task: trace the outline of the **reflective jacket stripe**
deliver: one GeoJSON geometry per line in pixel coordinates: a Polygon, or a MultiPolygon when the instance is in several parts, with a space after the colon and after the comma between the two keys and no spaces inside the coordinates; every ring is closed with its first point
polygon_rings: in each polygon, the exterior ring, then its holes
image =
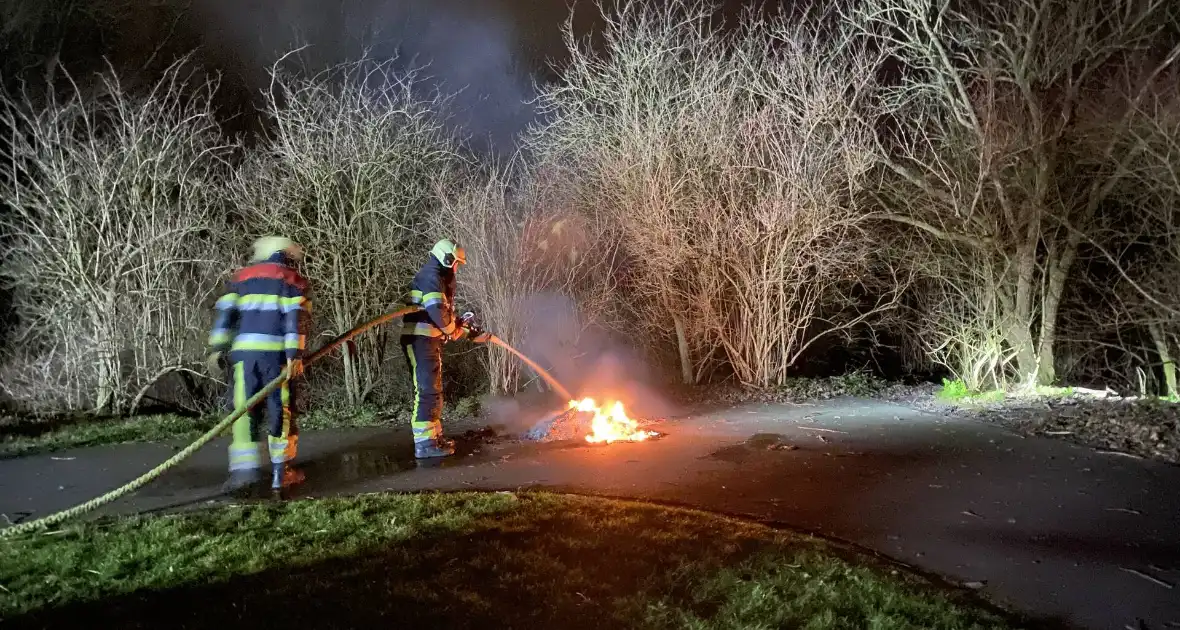
{"type": "Polygon", "coordinates": [[[403,335],[414,335],[428,337],[440,337],[445,334],[431,323],[419,322],[415,323],[411,322],[407,322],[403,327],[402,332],[403,335]]]}
{"type": "Polygon", "coordinates": [[[267,351],[282,352],[287,348],[283,335],[276,335],[252,333],[240,333],[234,339],[232,346],[232,350],[237,351],[267,351]]]}
{"type": "Polygon", "coordinates": [[[287,359],[294,359],[305,349],[311,302],[305,294],[306,282],[295,270],[285,264],[282,253],[273,256],[265,262],[253,264],[238,271],[229,282],[226,293],[216,302],[216,316],[209,338],[209,345],[216,351],[284,352],[287,359]]]}

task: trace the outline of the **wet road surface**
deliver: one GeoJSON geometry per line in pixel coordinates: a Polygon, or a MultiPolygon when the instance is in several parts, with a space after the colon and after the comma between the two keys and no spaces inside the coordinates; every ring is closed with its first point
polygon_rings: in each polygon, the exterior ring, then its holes
{"type": "MultiPolygon", "coordinates": [[[[630,444],[534,443],[476,438],[462,441],[460,456],[436,466],[414,464],[407,430],[380,429],[308,434],[300,443],[300,458],[308,477],[296,497],[383,491],[544,488],[671,502],[778,522],[857,543],[914,566],[980,589],[988,598],[1030,614],[1064,619],[1081,627],[1101,629],[1180,628],[1180,467],[1109,454],[1057,440],[1023,438],[994,426],[924,413],[888,403],[845,399],[805,405],[749,405],[661,423],[654,428],[666,434],[654,441],[630,444]]],[[[99,495],[145,472],[174,452],[168,445],[125,445],[0,461],[0,511],[13,520],[42,516],[99,495]]],[[[226,458],[222,440],[139,492],[103,510],[105,514],[203,506],[217,501],[226,458]]]]}

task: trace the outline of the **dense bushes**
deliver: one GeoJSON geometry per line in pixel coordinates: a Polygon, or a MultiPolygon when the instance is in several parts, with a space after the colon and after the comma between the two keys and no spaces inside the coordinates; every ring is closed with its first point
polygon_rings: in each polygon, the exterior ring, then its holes
{"type": "Polygon", "coordinates": [[[19,329],[6,353],[0,381],[8,396],[39,407],[128,410],[154,381],[187,368],[201,353],[208,318],[204,310],[226,264],[226,214],[228,159],[235,147],[220,135],[211,104],[215,84],[187,82],[176,65],[146,94],[126,94],[115,77],[107,77],[102,94],[85,99],[74,95],[35,109],[15,98],[0,103],[3,126],[11,130],[0,199],[10,210],[2,222],[5,234],[3,274],[13,289],[19,329]]]}
{"type": "MultiPolygon", "coordinates": [[[[683,1],[630,4],[605,14],[597,49],[567,33],[569,56],[557,84],[542,87],[539,123],[521,138],[526,151],[510,164],[484,164],[440,125],[439,100],[379,62],[360,62],[313,74],[276,66],[264,103],[271,133],[247,145],[225,139],[212,115],[212,85],[185,82],[177,65],[149,93],[124,93],[111,75],[104,91],[38,103],[6,97],[4,126],[14,131],[0,194],[8,208],[3,274],[15,291],[20,341],[4,354],[3,390],[15,400],[38,407],[128,409],[144,394],[197,405],[210,392],[197,373],[212,295],[254,235],[280,232],[305,243],[318,332],[327,337],[396,305],[432,240],[447,234],[468,246],[471,264],[460,281],[460,305],[480,311],[486,324],[551,365],[570,365],[608,334],[620,335],[685,384],[728,378],[759,387],[781,384],[819,347],[900,344],[915,370],[938,366],[975,389],[1100,378],[1117,387],[1176,393],[1174,359],[1180,349],[1180,122],[1172,9],[1162,0],[1129,1],[1125,10],[1061,0],[980,7],[948,5],[935,14],[917,0],[866,0],[842,13],[763,16],[752,11],[723,29],[707,4],[683,1]]],[[[320,378],[315,391],[346,406],[389,402],[404,374],[393,329],[367,336],[320,378]]],[[[484,372],[493,391],[514,391],[529,381],[518,364],[493,349],[452,356],[467,382],[484,372]]]]}

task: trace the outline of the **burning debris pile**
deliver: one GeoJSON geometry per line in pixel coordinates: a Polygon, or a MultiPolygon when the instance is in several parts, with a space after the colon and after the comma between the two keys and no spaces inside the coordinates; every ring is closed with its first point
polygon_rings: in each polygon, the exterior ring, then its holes
{"type": "Polygon", "coordinates": [[[537,441],[584,440],[590,443],[610,443],[624,441],[641,441],[656,437],[657,433],[640,429],[638,423],[626,414],[623,404],[618,401],[601,406],[593,398],[585,398],[581,400],[570,400],[566,409],[547,415],[526,432],[525,439],[537,441]]]}

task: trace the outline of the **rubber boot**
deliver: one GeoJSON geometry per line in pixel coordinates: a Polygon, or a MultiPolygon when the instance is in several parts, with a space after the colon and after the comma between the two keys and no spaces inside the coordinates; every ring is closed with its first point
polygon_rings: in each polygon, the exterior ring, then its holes
{"type": "Polygon", "coordinates": [[[299,470],[289,466],[284,463],[276,463],[272,465],[272,471],[271,490],[275,493],[280,493],[285,489],[298,484],[305,480],[305,474],[299,470]]]}
{"type": "Polygon", "coordinates": [[[442,458],[455,454],[455,446],[453,440],[442,438],[436,438],[435,440],[419,442],[415,442],[415,457],[419,459],[442,458]]]}
{"type": "Polygon", "coordinates": [[[262,481],[263,475],[260,469],[254,468],[252,469],[244,469],[231,471],[229,479],[222,485],[222,492],[226,494],[239,495],[257,489],[257,485],[262,481]]]}

